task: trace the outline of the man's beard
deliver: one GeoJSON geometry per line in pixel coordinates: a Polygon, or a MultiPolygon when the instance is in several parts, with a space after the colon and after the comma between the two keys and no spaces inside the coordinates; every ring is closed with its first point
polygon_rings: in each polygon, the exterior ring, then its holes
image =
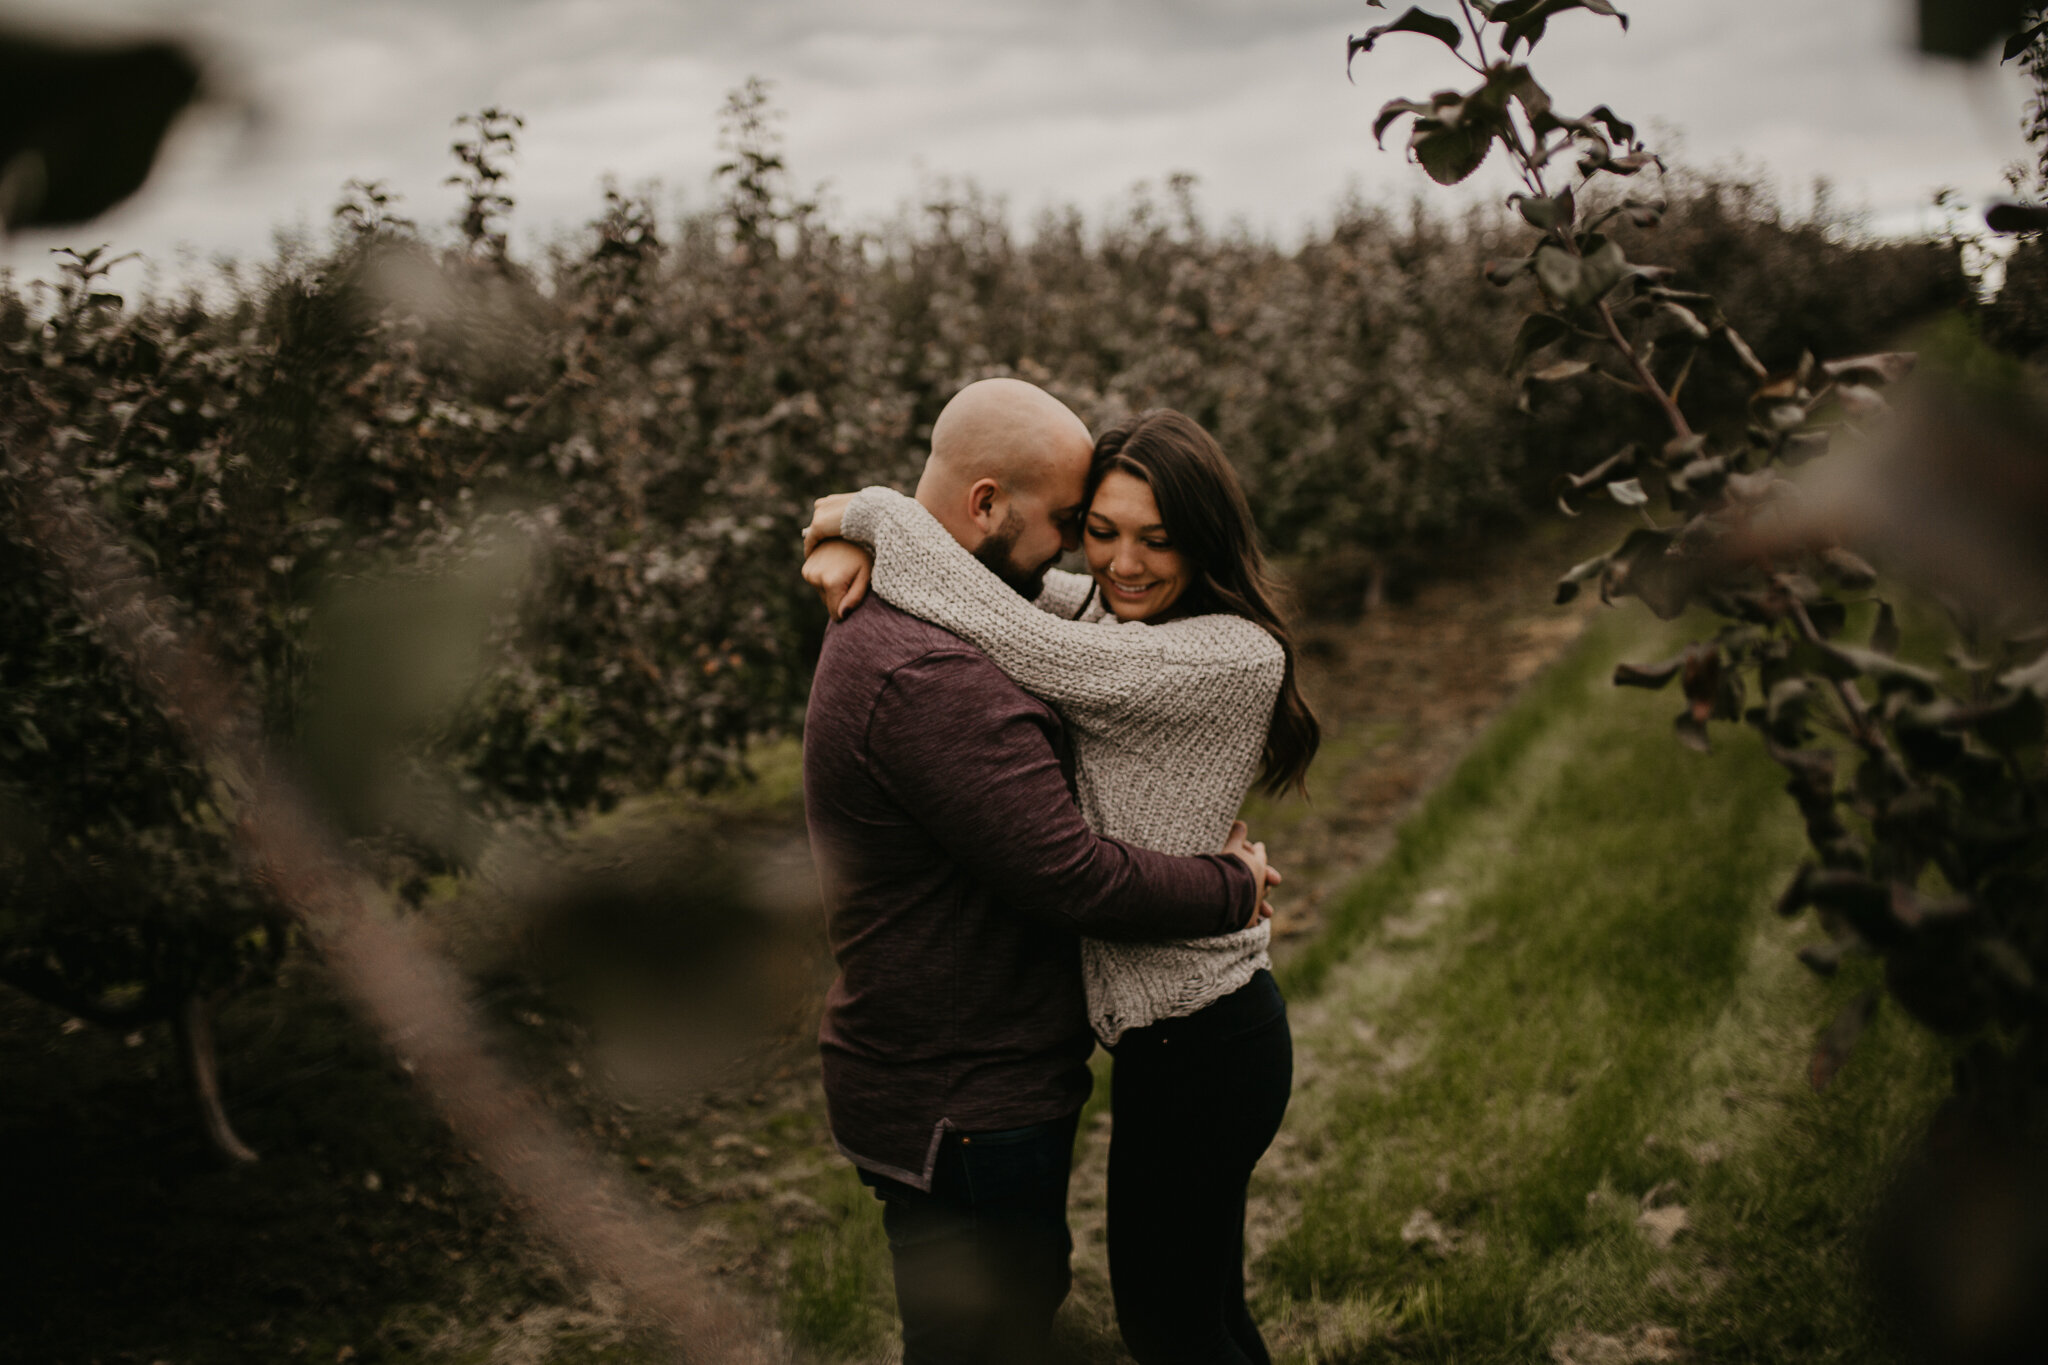
{"type": "Polygon", "coordinates": [[[1020,566],[1013,559],[1012,552],[1024,528],[1023,520],[1013,508],[1008,510],[1004,520],[972,553],[976,559],[1015,591],[1028,600],[1035,600],[1042,590],[1044,577],[1054,561],[1050,560],[1033,567],[1020,566]]]}

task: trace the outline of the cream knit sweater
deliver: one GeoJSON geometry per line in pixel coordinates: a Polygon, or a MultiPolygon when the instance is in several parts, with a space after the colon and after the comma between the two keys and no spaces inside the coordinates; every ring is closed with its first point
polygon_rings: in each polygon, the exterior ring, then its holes
{"type": "MultiPolygon", "coordinates": [[[[1082,620],[1070,619],[1088,596],[1089,578],[1053,570],[1036,605],[1023,599],[974,558],[915,499],[876,486],[856,494],[843,514],[842,533],[874,550],[873,590],[901,610],[941,626],[975,645],[1020,686],[1054,706],[1068,724],[1075,754],[1080,808],[1089,825],[1103,835],[1176,856],[1219,850],[1257,771],[1285,666],[1282,647],[1266,630],[1239,615],[1211,614],[1158,624],[1119,623],[1096,603],[1082,620]]],[[[1264,924],[1223,936],[1152,944],[1083,940],[1083,967],[1091,1023],[1105,1044],[1114,1044],[1125,1030],[1192,1013],[1235,991],[1268,963],[1269,927],[1264,924]]]]}

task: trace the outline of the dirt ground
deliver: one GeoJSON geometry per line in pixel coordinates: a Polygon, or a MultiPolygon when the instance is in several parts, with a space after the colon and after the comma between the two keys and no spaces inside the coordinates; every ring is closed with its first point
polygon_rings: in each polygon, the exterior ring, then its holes
{"type": "MultiPolygon", "coordinates": [[[[244,1137],[266,1156],[257,1167],[225,1170],[195,1136],[167,1040],[152,1032],[114,1038],[13,993],[0,991],[0,1190],[31,1266],[13,1280],[15,1310],[0,1316],[0,1359],[179,1365],[242,1361],[633,1359],[635,1337],[613,1296],[578,1281],[505,1210],[489,1182],[415,1101],[405,1077],[334,998],[317,963],[296,962],[280,985],[234,1003],[220,1022],[229,1104],[244,1137]]],[[[1300,633],[1303,685],[1325,728],[1310,801],[1259,802],[1247,813],[1289,882],[1276,904],[1276,955],[1313,938],[1326,904],[1389,847],[1397,823],[1529,678],[1576,639],[1587,612],[1551,606],[1548,585],[1590,537],[1587,527],[1553,528],[1477,551],[1363,615],[1309,620],[1300,633]]],[[[576,1130],[640,1175],[655,1200],[680,1211],[733,1215],[696,1221],[695,1255],[745,1283],[773,1291],[789,1269],[788,1239],[845,1214],[790,1192],[785,1178],[828,1161],[809,1033],[824,968],[813,945],[742,1064],[728,1065],[686,1099],[631,1098],[603,1080],[621,1064],[595,1047],[591,1022],[535,973],[477,957],[480,1000],[503,1029],[506,1052],[576,1130]]],[[[1075,1181],[1076,1313],[1095,1358],[1114,1359],[1100,1244],[1105,1124],[1088,1129],[1075,1181]]],[[[801,912],[808,881],[788,775],[749,801],[739,824],[744,852],[801,912]]],[[[604,861],[608,835],[589,842],[581,856],[604,861]]]]}

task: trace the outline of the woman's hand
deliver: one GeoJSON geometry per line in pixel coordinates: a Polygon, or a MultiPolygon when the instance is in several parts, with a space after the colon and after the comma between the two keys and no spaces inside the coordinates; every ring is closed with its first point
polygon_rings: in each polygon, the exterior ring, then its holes
{"type": "Polygon", "coordinates": [[[812,522],[804,529],[804,548],[807,558],[825,541],[840,536],[844,512],[854,495],[850,493],[838,493],[815,499],[812,522]]]}
{"type": "Polygon", "coordinates": [[[1244,928],[1250,928],[1271,918],[1273,909],[1266,897],[1266,889],[1283,881],[1280,871],[1269,866],[1264,843],[1248,841],[1248,828],[1243,820],[1233,821],[1227,841],[1220,852],[1238,857],[1252,872],[1259,889],[1259,903],[1244,928]]]}
{"type": "Polygon", "coordinates": [[[855,608],[866,594],[872,570],[872,557],[865,547],[835,537],[824,541],[808,552],[802,571],[803,580],[816,590],[832,619],[838,621],[855,608]]]}

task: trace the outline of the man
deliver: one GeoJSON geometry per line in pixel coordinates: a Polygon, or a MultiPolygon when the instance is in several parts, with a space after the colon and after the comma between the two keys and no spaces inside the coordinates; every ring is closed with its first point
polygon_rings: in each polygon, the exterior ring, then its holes
{"type": "MultiPolygon", "coordinates": [[[[833,1138],[884,1204],[908,1365],[1045,1360],[1052,1316],[1068,1290],[1067,1174],[1078,1112],[1092,1085],[1077,936],[1180,939],[1232,932],[1258,916],[1268,876],[1263,846],[1246,842],[1240,825],[1223,854],[1173,858],[1093,835],[1074,804],[1061,722],[965,641],[876,599],[829,627],[811,697],[803,747],[806,811],[840,973],[829,993],[819,1037],[833,1138]]],[[[962,545],[1019,592],[1035,596],[1046,569],[1075,542],[1092,445],[1084,424],[1054,398],[1029,384],[1003,378],[969,385],[941,412],[916,497],[962,545]]]]}

